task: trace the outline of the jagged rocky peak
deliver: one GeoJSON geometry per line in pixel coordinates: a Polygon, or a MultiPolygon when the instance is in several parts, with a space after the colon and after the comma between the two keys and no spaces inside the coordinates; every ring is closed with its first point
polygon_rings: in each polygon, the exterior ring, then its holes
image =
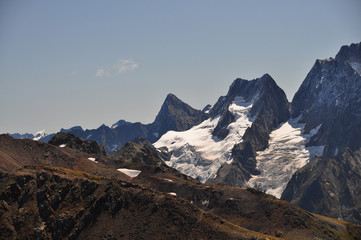
{"type": "Polygon", "coordinates": [[[349,46],[347,45],[342,46],[340,50],[336,56],[336,60],[347,62],[361,62],[361,42],[359,43],[354,43],[349,46]]]}
{"type": "Polygon", "coordinates": [[[71,148],[85,152],[92,154],[95,154],[105,156],[106,154],[104,147],[96,142],[97,141],[88,140],[84,141],[81,137],[76,137],[72,134],[68,133],[60,132],[50,139],[49,144],[60,147],[67,147],[71,148]]]}
{"type": "Polygon", "coordinates": [[[155,141],[166,132],[170,130],[181,131],[187,130],[195,125],[199,124],[209,116],[200,110],[196,110],[187,104],[182,101],[173,94],[168,94],[154,122],[150,126],[150,140],[155,141]]]}
{"type": "Polygon", "coordinates": [[[343,46],[339,52],[336,56],[336,60],[346,62],[357,72],[360,74],[361,74],[361,42],[356,44],[352,44],[349,46],[343,46]]]}
{"type": "MultiPolygon", "coordinates": [[[[248,103],[251,107],[248,116],[255,120],[261,114],[259,122],[264,116],[274,120],[268,122],[264,129],[267,135],[272,129],[277,127],[281,122],[286,121],[289,117],[289,104],[286,96],[284,92],[276,83],[269,74],[265,74],[261,77],[250,81],[239,78],[232,83],[226,96],[221,96],[210,112],[211,117],[221,116],[218,124],[213,133],[213,135],[223,140],[228,134],[227,128],[229,124],[235,121],[234,114],[231,113],[229,106],[234,102],[238,102],[243,101],[245,105],[248,103]]],[[[264,141],[261,148],[265,148],[264,141]]],[[[267,137],[266,141],[268,141],[267,137]]]]}
{"type": "Polygon", "coordinates": [[[309,133],[314,129],[320,127],[318,133],[311,138],[309,145],[325,145],[325,155],[332,156],[336,154],[347,146],[351,147],[353,150],[357,150],[361,145],[360,141],[353,141],[361,138],[361,98],[361,76],[354,68],[349,61],[357,60],[359,53],[355,52],[360,50],[359,44],[354,44],[349,47],[345,46],[341,48],[335,59],[331,58],[323,60],[317,60],[299,89],[293,98],[291,112],[293,118],[299,117],[299,123],[305,123],[305,133],[309,133]]]}

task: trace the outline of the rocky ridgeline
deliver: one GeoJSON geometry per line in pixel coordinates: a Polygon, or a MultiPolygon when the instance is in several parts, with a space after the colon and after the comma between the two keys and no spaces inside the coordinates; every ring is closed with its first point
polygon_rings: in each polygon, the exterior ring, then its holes
{"type": "Polygon", "coordinates": [[[66,147],[72,148],[83,152],[104,156],[106,155],[106,153],[104,147],[96,142],[96,141],[89,140],[85,140],[85,141],[80,137],[75,137],[73,134],[60,132],[50,139],[49,144],[51,144],[55,146],[66,147]]]}

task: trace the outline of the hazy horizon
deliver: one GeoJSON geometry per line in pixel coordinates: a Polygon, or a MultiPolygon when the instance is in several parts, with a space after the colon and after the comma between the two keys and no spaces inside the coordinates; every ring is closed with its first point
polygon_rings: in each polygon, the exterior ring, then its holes
{"type": "Polygon", "coordinates": [[[285,92],[290,101],[316,60],[335,56],[342,46],[360,42],[361,2],[356,0],[336,1],[311,1],[293,2],[284,0],[270,1],[128,1],[67,1],[51,2],[43,0],[27,1],[15,0],[0,2],[0,113],[0,133],[34,133],[43,129],[48,133],[56,132],[61,129],[80,125],[85,129],[92,129],[104,124],[109,126],[121,119],[132,122],[150,123],[154,120],[167,94],[172,93],[194,108],[201,109],[208,104],[214,104],[221,95],[225,95],[234,79],[241,78],[252,80],[268,73],[285,92]]]}

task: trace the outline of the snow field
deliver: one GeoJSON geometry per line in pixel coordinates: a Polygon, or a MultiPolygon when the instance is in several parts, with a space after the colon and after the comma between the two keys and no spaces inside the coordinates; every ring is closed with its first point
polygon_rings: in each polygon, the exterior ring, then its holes
{"type": "Polygon", "coordinates": [[[229,107],[229,111],[235,116],[235,122],[228,125],[229,134],[224,140],[220,140],[212,135],[212,132],[218,123],[220,116],[218,116],[213,119],[208,119],[196,126],[186,131],[180,132],[170,131],[163,135],[154,145],[156,148],[167,147],[169,152],[173,152],[170,161],[166,162],[167,165],[176,169],[185,174],[204,182],[210,178],[214,177],[216,173],[223,163],[232,163],[231,152],[233,145],[242,141],[242,137],[247,128],[251,126],[253,119],[249,118],[248,114],[252,106],[252,102],[245,102],[242,97],[236,97],[229,107]]]}
{"type": "Polygon", "coordinates": [[[322,155],[324,146],[317,146],[307,147],[305,146],[311,137],[317,133],[321,125],[311,131],[310,134],[303,134],[303,130],[304,124],[300,124],[296,123],[298,118],[284,123],[277,129],[273,131],[270,135],[269,147],[263,151],[257,152],[256,161],[257,159],[257,169],[261,171],[261,175],[253,175],[251,179],[248,181],[247,186],[263,191],[276,197],[280,198],[284,189],[294,173],[308,163],[309,160],[316,156],[322,155]]]}

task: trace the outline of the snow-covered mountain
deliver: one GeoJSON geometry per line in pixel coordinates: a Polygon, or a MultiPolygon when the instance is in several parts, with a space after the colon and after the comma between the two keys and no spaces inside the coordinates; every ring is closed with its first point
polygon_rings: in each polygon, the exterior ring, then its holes
{"type": "Polygon", "coordinates": [[[230,104],[228,109],[234,118],[234,122],[230,123],[226,128],[228,133],[224,139],[220,139],[212,134],[218,125],[221,117],[219,114],[216,117],[207,119],[200,124],[186,131],[179,132],[173,131],[169,131],[164,135],[154,144],[156,148],[166,147],[172,154],[171,158],[165,164],[176,169],[185,174],[204,182],[211,178],[215,177],[216,173],[222,164],[232,162],[231,151],[234,145],[242,141],[242,138],[247,128],[250,127],[254,119],[249,115],[254,101],[247,102],[242,96],[237,96],[230,104]]]}
{"type": "Polygon", "coordinates": [[[7,134],[15,138],[20,139],[31,139],[35,141],[40,141],[38,140],[45,142],[49,141],[55,134],[49,134],[44,131],[46,130],[41,130],[34,134],[28,133],[22,134],[18,133],[10,134],[9,133],[7,134]]]}
{"type": "Polygon", "coordinates": [[[160,149],[167,149],[171,156],[167,164],[186,174],[196,178],[203,182],[217,183],[221,183],[233,186],[244,186],[247,181],[252,177],[252,174],[261,174],[257,168],[256,151],[267,148],[269,139],[269,134],[281,124],[289,118],[289,104],[283,91],[276,84],[270,76],[267,74],[260,78],[250,81],[242,79],[236,79],[231,85],[227,95],[220,97],[216,104],[208,110],[210,118],[187,131],[181,132],[170,131],[163,135],[154,145],[160,149]]]}
{"type": "Polygon", "coordinates": [[[203,182],[227,184],[233,186],[252,187],[280,198],[292,176],[300,169],[308,164],[316,157],[333,156],[347,147],[357,151],[361,146],[361,78],[358,70],[361,63],[360,44],[354,44],[341,48],[335,59],[317,60],[307,77],[296,94],[290,108],[282,90],[279,89],[270,76],[266,75],[259,79],[248,81],[241,79],[236,79],[232,84],[227,95],[220,97],[216,104],[206,109],[210,116],[207,120],[185,132],[179,132],[171,131],[162,136],[154,145],[163,151],[167,149],[171,156],[166,163],[171,166],[188,175],[197,178],[203,182]],[[291,118],[287,110],[291,109],[291,118]]]}

